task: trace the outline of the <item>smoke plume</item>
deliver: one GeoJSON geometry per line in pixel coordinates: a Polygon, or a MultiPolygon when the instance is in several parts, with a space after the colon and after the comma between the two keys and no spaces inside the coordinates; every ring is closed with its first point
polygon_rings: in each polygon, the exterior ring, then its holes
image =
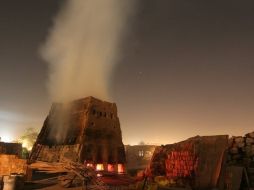
{"type": "Polygon", "coordinates": [[[100,98],[110,100],[109,91],[110,76],[119,55],[119,44],[123,36],[123,29],[132,6],[130,0],[68,0],[59,13],[55,20],[54,26],[51,30],[45,44],[42,48],[42,57],[49,65],[49,78],[48,85],[50,94],[53,101],[66,101],[87,96],[94,96],[100,98]]]}

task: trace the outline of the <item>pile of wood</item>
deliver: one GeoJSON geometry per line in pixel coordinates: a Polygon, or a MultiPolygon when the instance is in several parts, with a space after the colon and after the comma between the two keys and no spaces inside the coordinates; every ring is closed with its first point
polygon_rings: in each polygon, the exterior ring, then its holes
{"type": "Polygon", "coordinates": [[[84,165],[67,160],[62,161],[64,162],[51,163],[45,162],[36,162],[32,164],[29,166],[31,169],[35,169],[41,172],[50,173],[58,173],[60,174],[58,180],[59,180],[59,184],[64,187],[81,186],[92,189],[106,190],[106,188],[103,182],[97,177],[97,173],[96,172],[93,168],[84,166],[84,165]]]}

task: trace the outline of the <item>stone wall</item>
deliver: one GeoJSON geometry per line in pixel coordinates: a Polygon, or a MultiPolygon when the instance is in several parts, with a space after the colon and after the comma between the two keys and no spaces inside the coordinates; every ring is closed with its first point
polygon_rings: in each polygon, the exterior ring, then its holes
{"type": "Polygon", "coordinates": [[[254,187],[254,132],[251,133],[249,133],[243,136],[233,136],[233,137],[229,139],[229,146],[227,160],[227,164],[231,166],[235,166],[233,165],[245,167],[249,176],[249,179],[252,186],[254,187]]]}

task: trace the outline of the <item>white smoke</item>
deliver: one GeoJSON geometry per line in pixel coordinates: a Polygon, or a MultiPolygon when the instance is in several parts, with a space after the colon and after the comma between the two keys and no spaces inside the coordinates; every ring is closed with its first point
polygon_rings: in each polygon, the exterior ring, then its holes
{"type": "Polygon", "coordinates": [[[119,55],[119,44],[123,36],[123,28],[126,23],[127,18],[133,5],[131,0],[67,0],[65,5],[57,16],[53,27],[44,46],[42,48],[42,57],[49,65],[50,72],[48,85],[51,97],[53,101],[66,101],[87,96],[94,96],[103,99],[110,100],[109,89],[110,76],[119,55]]]}

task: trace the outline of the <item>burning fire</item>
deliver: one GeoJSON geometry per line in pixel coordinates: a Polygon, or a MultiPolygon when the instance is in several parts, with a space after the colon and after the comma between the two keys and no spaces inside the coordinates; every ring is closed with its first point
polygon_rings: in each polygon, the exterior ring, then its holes
{"type": "MultiPolygon", "coordinates": [[[[115,170],[115,165],[111,164],[107,164],[105,169],[104,166],[104,165],[100,163],[98,164],[86,163],[86,166],[89,167],[95,168],[96,171],[102,171],[107,170],[109,172],[114,172],[115,170]]],[[[124,171],[124,165],[122,164],[118,164],[116,165],[117,167],[117,172],[120,173],[124,173],[125,169],[124,171]]]]}
{"type": "Polygon", "coordinates": [[[87,163],[86,166],[89,167],[93,168],[95,166],[91,163],[87,163]]]}
{"type": "Polygon", "coordinates": [[[108,164],[108,168],[107,166],[109,172],[114,172],[114,165],[110,164],[108,164]]]}
{"type": "Polygon", "coordinates": [[[118,166],[118,173],[124,173],[124,166],[125,165],[121,164],[116,165],[118,166]]]}
{"type": "Polygon", "coordinates": [[[100,171],[104,170],[104,168],[103,164],[96,164],[96,171],[100,171]]]}

